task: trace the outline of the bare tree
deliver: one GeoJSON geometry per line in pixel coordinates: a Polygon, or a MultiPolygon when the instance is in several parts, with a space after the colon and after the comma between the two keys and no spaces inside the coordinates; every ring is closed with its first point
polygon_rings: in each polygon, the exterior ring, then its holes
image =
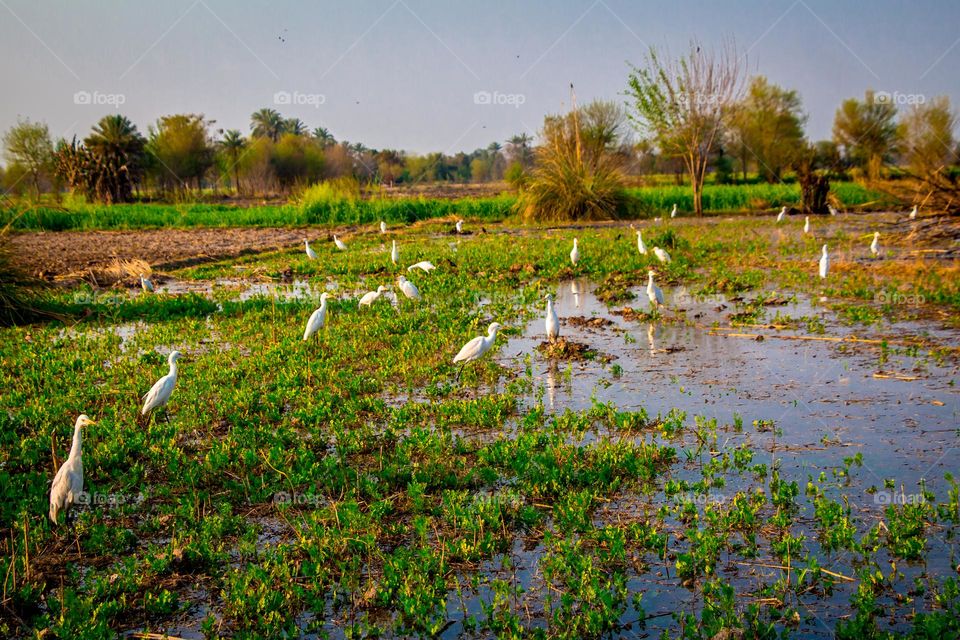
{"type": "Polygon", "coordinates": [[[629,77],[627,95],[634,100],[630,120],[643,133],[651,136],[664,155],[682,158],[691,177],[695,211],[698,216],[702,215],[702,191],[712,150],[725,122],[744,90],[745,64],[732,41],[725,42],[717,51],[705,50],[697,41],[691,41],[689,53],[674,60],[651,46],[644,67],[634,67],[629,77]]]}

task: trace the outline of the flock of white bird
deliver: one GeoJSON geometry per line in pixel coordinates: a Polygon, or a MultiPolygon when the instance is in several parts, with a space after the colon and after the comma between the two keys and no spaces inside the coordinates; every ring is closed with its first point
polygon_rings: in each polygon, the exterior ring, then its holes
{"type": "MultiPolygon", "coordinates": [[[[61,512],[68,512],[83,490],[83,478],[81,428],[96,423],[84,414],[76,420],[70,453],[56,474],[51,487],[49,517],[55,524],[61,512]]],[[[177,363],[181,356],[180,351],[174,351],[168,356],[169,372],[158,380],[142,398],[141,415],[146,416],[168,404],[177,382],[177,363]]],[[[465,365],[477,360],[491,349],[502,326],[498,321],[489,325],[487,334],[475,337],[464,345],[453,359],[453,363],[461,365],[456,377],[458,381],[465,365]]],[[[308,341],[324,327],[327,314],[327,300],[332,295],[324,291],[320,298],[320,306],[309,316],[302,340],[308,341]]],[[[559,339],[560,323],[554,305],[554,295],[546,294],[545,334],[551,343],[559,339]]],[[[651,307],[655,312],[664,306],[664,293],[656,283],[654,270],[649,270],[646,291],[651,307]]],[[[398,288],[406,298],[416,301],[422,299],[419,289],[402,274],[397,279],[398,288]]],[[[365,293],[359,300],[359,306],[371,306],[388,288],[381,285],[376,290],[365,293]]],[[[830,260],[827,244],[823,244],[819,265],[819,277],[824,280],[828,276],[830,260]]],[[[655,245],[651,251],[661,264],[670,264],[671,256],[663,249],[655,245]]],[[[436,268],[430,261],[421,261],[408,267],[407,272],[418,270],[428,273],[436,268]]],[[[574,238],[570,259],[575,267],[581,259],[578,238],[574,238]]],[[[144,291],[154,292],[154,285],[146,275],[140,274],[140,284],[144,291]]],[[[869,252],[874,256],[879,255],[879,232],[874,232],[869,252]]],[[[637,229],[637,247],[640,254],[646,256],[648,251],[642,237],[642,231],[637,229]]],[[[305,252],[310,261],[319,258],[304,237],[305,252]]],[[[399,252],[395,239],[391,247],[391,260],[396,265],[399,260],[399,252]]],[[[347,250],[347,246],[338,236],[333,235],[335,246],[341,251],[347,250]]],[[[787,207],[783,207],[776,218],[778,224],[787,216],[787,207]]],[[[805,216],[803,234],[810,234],[810,217],[805,216]]],[[[457,233],[463,233],[463,220],[457,220],[455,227],[457,233]]],[[[915,205],[909,215],[910,220],[916,218],[918,209],[915,205]]],[[[379,227],[381,233],[386,233],[388,225],[382,220],[379,227]]],[[[678,207],[674,204],[670,217],[676,217],[678,207]]],[[[831,216],[838,212],[830,206],[831,216]]]]}

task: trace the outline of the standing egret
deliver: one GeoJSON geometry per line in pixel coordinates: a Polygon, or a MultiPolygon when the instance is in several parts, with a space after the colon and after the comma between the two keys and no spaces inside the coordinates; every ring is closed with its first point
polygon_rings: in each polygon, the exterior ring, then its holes
{"type": "Polygon", "coordinates": [[[181,353],[175,350],[168,356],[169,370],[168,374],[160,378],[142,398],[144,403],[140,413],[145,416],[154,410],[163,407],[168,403],[177,381],[177,362],[181,357],[181,353]]]}
{"type": "Polygon", "coordinates": [[[837,209],[830,205],[829,207],[828,205],[829,214],[832,216],[836,216],[838,212],[837,209]]]}
{"type": "Polygon", "coordinates": [[[559,337],[559,320],[556,312],[554,308],[554,294],[546,294],[546,310],[545,327],[548,340],[552,343],[559,337]]]}
{"type": "Polygon", "coordinates": [[[392,241],[391,258],[393,264],[397,264],[399,260],[399,251],[395,240],[392,241]]]}
{"type": "Polygon", "coordinates": [[[359,301],[359,306],[369,306],[378,299],[387,289],[383,285],[378,286],[377,290],[368,292],[361,297],[359,301]]]}
{"type": "Polygon", "coordinates": [[[803,231],[806,234],[810,232],[810,223],[809,216],[805,216],[805,222],[804,226],[803,231]]]}
{"type": "Polygon", "coordinates": [[[423,271],[428,273],[432,270],[436,268],[430,261],[421,261],[417,263],[408,267],[406,271],[411,272],[415,269],[420,269],[423,271]]]}
{"type": "Polygon", "coordinates": [[[912,211],[910,212],[909,217],[911,219],[915,219],[918,213],[918,205],[914,204],[912,211]]]}
{"type": "Polygon", "coordinates": [[[322,328],[324,327],[327,310],[327,300],[330,294],[324,292],[320,297],[321,302],[320,307],[313,312],[308,320],[303,337],[304,342],[308,340],[322,328]]]}
{"type": "Polygon", "coordinates": [[[822,247],[822,253],[821,257],[819,261],[819,275],[821,279],[825,279],[827,276],[829,268],[829,263],[828,248],[826,243],[822,247]]]}
{"type": "Polygon", "coordinates": [[[140,282],[141,286],[144,291],[150,292],[154,292],[154,286],[150,278],[141,273],[139,274],[140,282]]]}
{"type": "Polygon", "coordinates": [[[673,207],[670,216],[671,218],[675,218],[677,213],[677,206],[674,202],[673,207]]]}
{"type": "Polygon", "coordinates": [[[642,231],[637,229],[637,246],[638,250],[641,255],[647,255],[647,250],[642,238],[642,231]]]}
{"type": "Polygon", "coordinates": [[[776,221],[777,223],[781,222],[784,218],[786,214],[787,208],[786,206],[783,206],[781,210],[777,216],[776,221]]]}
{"type": "Polygon", "coordinates": [[[334,242],[336,246],[339,250],[343,251],[347,249],[347,247],[343,241],[339,239],[338,235],[334,235],[333,238],[334,242]]]}
{"type": "Polygon", "coordinates": [[[402,275],[398,277],[397,283],[400,289],[406,297],[412,300],[420,300],[421,296],[417,287],[402,275]]]}
{"type": "Polygon", "coordinates": [[[573,265],[576,266],[580,258],[580,254],[578,248],[578,240],[576,237],[574,240],[573,247],[570,253],[570,258],[573,265]]]}
{"type": "Polygon", "coordinates": [[[68,513],[72,505],[76,503],[83,490],[83,471],[81,445],[81,427],[97,424],[86,415],[82,414],[76,420],[70,452],[68,457],[58,470],[52,482],[49,503],[49,518],[56,525],[58,521],[58,516],[61,511],[68,513]]]}
{"type": "Polygon", "coordinates": [[[497,333],[501,326],[498,322],[493,322],[488,326],[488,336],[477,336],[464,345],[454,358],[453,363],[462,363],[456,379],[459,380],[461,373],[466,364],[480,358],[491,348],[495,341],[497,333]]]}
{"type": "Polygon", "coordinates": [[[655,246],[652,251],[660,262],[665,264],[669,264],[672,260],[669,254],[664,249],[655,246]]]}
{"type": "Polygon", "coordinates": [[[870,247],[871,254],[874,256],[877,256],[879,252],[879,247],[878,243],[880,234],[879,232],[875,232],[870,247]]]}
{"type": "Polygon", "coordinates": [[[308,240],[304,238],[305,247],[307,258],[313,260],[317,259],[317,255],[314,250],[310,246],[308,240]]]}
{"type": "Polygon", "coordinates": [[[387,225],[386,225],[385,221],[381,220],[380,225],[380,233],[382,234],[386,233],[387,229],[387,225]]]}
{"type": "Polygon", "coordinates": [[[455,228],[457,233],[460,234],[464,231],[462,231],[462,227],[464,220],[460,219],[455,223],[455,228]]]}
{"type": "Polygon", "coordinates": [[[655,310],[658,310],[664,303],[664,297],[661,288],[654,283],[654,272],[650,269],[648,272],[648,282],[646,290],[651,307],[655,310]]]}

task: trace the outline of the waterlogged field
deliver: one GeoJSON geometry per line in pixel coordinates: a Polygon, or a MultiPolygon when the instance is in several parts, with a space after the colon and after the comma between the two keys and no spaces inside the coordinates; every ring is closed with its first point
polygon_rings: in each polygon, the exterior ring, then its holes
{"type": "Polygon", "coordinates": [[[669,249],[670,265],[637,254],[635,232],[624,226],[517,228],[468,219],[464,235],[451,234],[449,220],[379,233],[366,226],[338,230],[348,250],[317,242],[318,260],[308,260],[300,246],[153,274],[158,293],[144,294],[130,281],[105,290],[76,285],[57,294],[78,322],[36,325],[0,331],[0,573],[3,577],[0,633],[8,637],[95,638],[138,633],[185,637],[597,637],[956,637],[960,630],[958,365],[960,273],[950,241],[920,242],[904,215],[817,218],[806,236],[801,221],[741,218],[641,224],[646,245],[669,249]],[[69,524],[54,528],[46,517],[50,478],[69,448],[73,421],[82,411],[99,422],[84,431],[85,495],[69,524]],[[139,398],[166,369],[166,355],[182,351],[179,382],[168,408],[148,423],[138,420],[139,398]],[[452,356],[495,319],[505,325],[491,354],[465,368],[458,383],[452,356]],[[324,291],[335,294],[318,340],[302,342],[303,326],[324,291]],[[556,294],[562,343],[543,345],[543,295],[556,294]],[[648,267],[666,293],[666,310],[652,311],[644,294],[648,267]],[[422,302],[396,297],[395,277],[403,272],[421,289],[422,302]],[[393,288],[370,308],[359,308],[356,296],[382,284],[393,288]],[[831,246],[831,273],[825,282],[815,276],[822,243],[831,246]],[[404,269],[420,259],[438,266],[429,275],[404,269]],[[879,259],[867,249],[873,230],[881,231],[879,259]],[[570,266],[572,238],[579,238],[581,262],[570,266]],[[397,240],[402,267],[389,261],[392,240],[397,240]]]}

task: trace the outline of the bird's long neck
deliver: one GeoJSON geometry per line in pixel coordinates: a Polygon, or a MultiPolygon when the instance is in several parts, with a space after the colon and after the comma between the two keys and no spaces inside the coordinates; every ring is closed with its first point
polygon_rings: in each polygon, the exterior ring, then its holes
{"type": "Polygon", "coordinates": [[[81,457],[81,428],[79,424],[74,427],[75,428],[72,441],[72,444],[69,456],[72,460],[81,457]]]}
{"type": "Polygon", "coordinates": [[[169,371],[169,375],[173,377],[176,377],[177,373],[177,363],[174,359],[170,362],[169,371]]]}

